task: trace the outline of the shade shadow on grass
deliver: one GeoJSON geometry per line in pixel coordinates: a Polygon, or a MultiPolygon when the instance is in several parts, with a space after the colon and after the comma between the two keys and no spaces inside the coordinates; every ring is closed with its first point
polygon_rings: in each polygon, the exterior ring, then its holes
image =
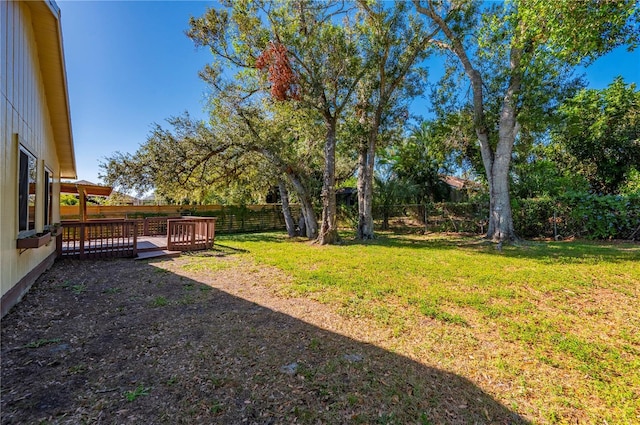
{"type": "Polygon", "coordinates": [[[128,260],[60,262],[42,276],[24,300],[2,319],[2,377],[1,412],[3,424],[49,422],[54,423],[113,422],[154,423],[310,423],[419,423],[427,424],[528,423],[464,377],[415,362],[405,357],[320,328],[293,317],[170,272],[158,273],[153,264],[128,260]],[[86,284],[86,291],[79,295],[58,284],[62,281],[86,284]],[[29,341],[60,338],[60,343],[28,349],[29,341]],[[168,300],[165,306],[151,308],[148,301],[160,296],[168,300]],[[140,388],[146,389],[137,398],[126,397],[140,388]],[[122,290],[105,292],[105,288],[117,288],[122,290]]]}

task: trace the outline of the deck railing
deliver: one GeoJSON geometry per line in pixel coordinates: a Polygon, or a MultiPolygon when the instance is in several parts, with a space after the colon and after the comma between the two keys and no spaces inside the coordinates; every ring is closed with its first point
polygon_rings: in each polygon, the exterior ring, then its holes
{"type": "Polygon", "coordinates": [[[215,227],[216,217],[181,217],[183,218],[167,219],[167,250],[186,251],[206,249],[213,247],[215,236],[215,227]]]}
{"type": "Polygon", "coordinates": [[[95,258],[126,257],[135,257],[137,253],[137,229],[138,223],[134,220],[95,220],[97,221],[80,222],[66,221],[62,223],[61,231],[62,235],[59,255],[64,257],[95,258]]]}
{"type": "Polygon", "coordinates": [[[137,219],[138,225],[138,236],[152,236],[167,235],[167,220],[172,217],[149,217],[142,219],[137,219]]]}
{"type": "Polygon", "coordinates": [[[137,242],[139,236],[167,236],[167,250],[184,251],[207,249],[214,247],[216,217],[179,217],[175,218],[159,217],[148,218],[133,220],[111,219],[92,220],[87,222],[67,221],[62,221],[60,243],[58,243],[58,255],[64,257],[95,258],[124,257],[135,257],[137,253],[137,242]]]}

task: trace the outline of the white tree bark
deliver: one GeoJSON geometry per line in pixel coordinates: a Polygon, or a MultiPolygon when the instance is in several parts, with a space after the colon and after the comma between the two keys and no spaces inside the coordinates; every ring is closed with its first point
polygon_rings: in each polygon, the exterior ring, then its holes
{"type": "Polygon", "coordinates": [[[321,224],[317,240],[318,243],[322,245],[335,243],[339,240],[336,217],[335,175],[336,128],[336,119],[333,117],[326,117],[326,124],[327,129],[324,152],[325,156],[325,165],[323,175],[322,202],[322,215],[321,224]]]}

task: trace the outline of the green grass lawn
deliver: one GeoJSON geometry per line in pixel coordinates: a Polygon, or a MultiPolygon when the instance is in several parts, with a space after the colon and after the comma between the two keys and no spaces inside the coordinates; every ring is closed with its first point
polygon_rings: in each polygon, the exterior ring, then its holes
{"type": "Polygon", "coordinates": [[[282,295],[310,297],[332,306],[344,316],[370,321],[375,327],[388,331],[388,337],[378,345],[468,378],[511,408],[536,422],[545,423],[583,422],[590,423],[640,423],[640,245],[584,242],[527,242],[499,250],[477,238],[419,236],[383,234],[373,242],[357,243],[347,234],[342,245],[318,246],[302,240],[289,240],[277,234],[219,236],[216,241],[222,250],[240,253],[254,263],[274,266],[290,276],[292,280],[277,288],[282,295]]]}

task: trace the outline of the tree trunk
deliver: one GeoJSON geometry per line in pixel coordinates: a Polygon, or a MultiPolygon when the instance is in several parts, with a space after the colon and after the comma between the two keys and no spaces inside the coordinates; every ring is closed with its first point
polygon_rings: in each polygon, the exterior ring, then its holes
{"type": "Polygon", "coordinates": [[[488,231],[485,237],[497,242],[516,239],[514,230],[509,190],[509,170],[513,146],[518,129],[515,102],[521,86],[522,72],[520,65],[522,50],[516,47],[512,47],[510,53],[510,67],[511,73],[507,90],[502,101],[502,107],[498,127],[498,143],[494,151],[489,142],[489,134],[484,107],[483,87],[484,83],[481,74],[473,65],[461,40],[451,29],[445,19],[439,16],[431,3],[427,7],[423,7],[418,0],[412,0],[417,11],[431,18],[433,22],[437,24],[451,43],[448,47],[459,59],[471,83],[473,96],[474,125],[490,190],[490,206],[488,231]]]}
{"type": "Polygon", "coordinates": [[[286,228],[289,237],[296,237],[295,222],[291,214],[288,192],[285,183],[281,180],[279,180],[278,184],[281,200],[282,210],[286,228]]]}
{"type": "Polygon", "coordinates": [[[339,238],[336,217],[335,169],[336,133],[336,120],[333,116],[326,119],[327,130],[325,144],[324,154],[325,154],[323,179],[322,198],[322,219],[317,242],[322,245],[338,243],[339,238]]]}
{"type": "Polygon", "coordinates": [[[294,170],[291,166],[283,162],[282,160],[267,149],[262,148],[257,150],[275,165],[286,175],[294,189],[299,199],[300,204],[305,223],[306,236],[310,239],[316,239],[318,232],[318,223],[310,196],[301,178],[294,170]]]}
{"type": "Polygon", "coordinates": [[[359,153],[358,172],[358,206],[359,212],[358,221],[357,238],[361,240],[369,240],[375,238],[373,216],[373,195],[374,175],[375,157],[376,147],[384,102],[381,100],[371,118],[367,119],[366,111],[362,116],[361,123],[368,127],[367,138],[366,144],[362,146],[359,153]]]}
{"type": "Polygon", "coordinates": [[[316,238],[318,234],[318,225],[317,220],[311,199],[300,178],[289,168],[286,173],[298,196],[301,205],[301,209],[305,222],[306,236],[310,239],[316,238]]]}
{"type": "Polygon", "coordinates": [[[492,172],[492,177],[489,183],[490,193],[490,212],[488,228],[486,238],[496,242],[507,241],[514,241],[516,238],[513,222],[509,191],[509,163],[505,161],[496,159],[492,172]]]}
{"type": "Polygon", "coordinates": [[[519,75],[516,71],[512,76],[511,83],[503,100],[499,123],[499,137],[492,163],[489,183],[490,191],[490,212],[488,233],[486,237],[498,242],[516,240],[510,201],[509,184],[509,170],[514,142],[519,129],[517,123],[514,103],[515,93],[520,89],[519,75]]]}
{"type": "Polygon", "coordinates": [[[368,142],[368,145],[362,147],[359,153],[358,168],[358,180],[357,184],[358,194],[358,219],[357,238],[361,240],[375,239],[372,207],[373,199],[373,167],[375,159],[375,146],[368,142]]]}
{"type": "Polygon", "coordinates": [[[509,189],[509,171],[513,148],[519,128],[517,121],[517,112],[515,104],[515,100],[520,90],[522,74],[519,65],[522,53],[520,49],[512,48],[510,55],[512,70],[508,88],[503,98],[499,121],[499,137],[494,156],[491,170],[490,191],[490,206],[489,229],[486,237],[498,242],[507,241],[513,241],[517,239],[514,229],[509,189]]]}

